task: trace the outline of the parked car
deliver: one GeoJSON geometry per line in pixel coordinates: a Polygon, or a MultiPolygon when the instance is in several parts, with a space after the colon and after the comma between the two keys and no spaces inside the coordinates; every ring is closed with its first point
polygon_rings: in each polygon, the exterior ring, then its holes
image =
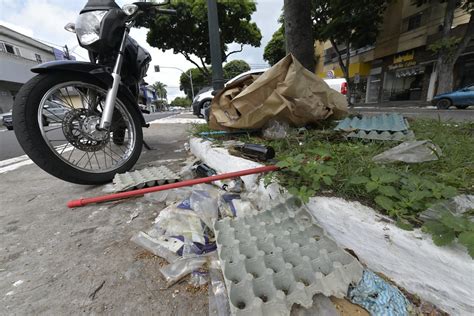
{"type": "MultiPolygon", "coordinates": [[[[213,97],[213,91],[212,87],[206,87],[200,91],[193,101],[193,114],[199,117],[208,117],[208,110],[212,101],[213,97]]],[[[330,88],[344,95],[348,94],[347,93],[347,81],[343,78],[337,78],[333,79],[323,79],[328,84],[330,88]]],[[[247,75],[260,75],[264,73],[268,68],[266,69],[257,69],[248,71],[241,74],[229,80],[226,84],[226,86],[242,78],[247,75]]]]}
{"type": "MultiPolygon", "coordinates": [[[[62,121],[70,109],[65,107],[58,102],[50,101],[46,101],[44,108],[43,117],[43,126],[47,126],[51,123],[57,123],[62,121]]],[[[12,112],[11,111],[4,115],[3,116],[3,125],[9,130],[13,130],[12,112]]]]}
{"type": "Polygon", "coordinates": [[[453,105],[459,109],[465,109],[471,105],[474,105],[474,85],[472,85],[452,92],[436,95],[433,99],[431,103],[439,109],[447,109],[453,105]]]}

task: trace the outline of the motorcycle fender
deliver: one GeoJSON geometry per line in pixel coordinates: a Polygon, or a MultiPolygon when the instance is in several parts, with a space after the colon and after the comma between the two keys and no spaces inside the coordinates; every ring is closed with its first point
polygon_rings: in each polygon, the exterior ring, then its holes
{"type": "MultiPolygon", "coordinates": [[[[102,82],[108,87],[112,86],[113,79],[111,75],[112,69],[103,65],[86,62],[66,60],[62,60],[58,61],[47,62],[31,68],[31,71],[35,73],[41,74],[59,71],[76,72],[90,75],[102,82]]],[[[139,108],[136,99],[128,88],[121,84],[119,90],[119,95],[127,99],[132,104],[137,105],[132,108],[139,115],[142,127],[149,127],[145,120],[142,113],[139,108]]]]}

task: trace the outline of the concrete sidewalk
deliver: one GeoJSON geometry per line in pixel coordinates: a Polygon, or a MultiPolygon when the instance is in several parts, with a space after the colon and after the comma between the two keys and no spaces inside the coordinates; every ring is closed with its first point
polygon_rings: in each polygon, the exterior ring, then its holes
{"type": "MultiPolygon", "coordinates": [[[[95,205],[73,210],[66,209],[66,202],[71,199],[106,194],[104,186],[80,186],[64,182],[47,174],[33,164],[19,166],[16,170],[0,173],[1,206],[0,218],[0,298],[1,314],[17,315],[38,314],[60,315],[69,314],[101,314],[208,315],[208,291],[187,290],[187,281],[165,290],[165,282],[159,270],[165,262],[160,258],[152,255],[129,241],[138,231],[147,229],[164,205],[150,202],[143,198],[115,203],[95,205]],[[131,214],[137,210],[139,215],[131,221],[131,214]]],[[[136,168],[164,163],[174,171],[179,171],[187,154],[183,146],[188,140],[187,132],[189,124],[163,123],[157,121],[148,129],[144,130],[146,142],[156,150],[143,152],[136,168]]]]}
{"type": "Polygon", "coordinates": [[[356,108],[392,108],[390,107],[397,108],[407,108],[405,107],[418,108],[430,107],[432,106],[431,102],[425,101],[413,101],[407,100],[409,101],[389,101],[377,103],[357,103],[353,106],[356,108]]]}

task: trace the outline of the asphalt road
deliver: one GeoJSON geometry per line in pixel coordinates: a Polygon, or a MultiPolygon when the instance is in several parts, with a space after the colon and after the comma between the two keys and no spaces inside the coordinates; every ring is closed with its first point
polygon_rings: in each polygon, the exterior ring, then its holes
{"type": "MultiPolygon", "coordinates": [[[[25,154],[23,150],[19,144],[15,136],[14,131],[10,131],[6,129],[2,126],[0,130],[0,161],[16,157],[21,156],[25,154]]],[[[148,122],[158,119],[168,117],[177,114],[177,112],[161,112],[157,113],[149,114],[150,115],[145,114],[145,120],[148,122]]]]}

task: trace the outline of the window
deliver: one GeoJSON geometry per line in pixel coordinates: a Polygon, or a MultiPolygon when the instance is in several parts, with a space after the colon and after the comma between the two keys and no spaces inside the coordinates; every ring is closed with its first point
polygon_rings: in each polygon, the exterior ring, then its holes
{"type": "Polygon", "coordinates": [[[421,14],[417,14],[408,18],[408,24],[407,31],[413,30],[420,27],[421,26],[422,14],[420,13],[421,14]]]}
{"type": "Polygon", "coordinates": [[[37,54],[35,54],[36,60],[37,62],[42,63],[42,60],[41,55],[37,54]]]}
{"type": "Polygon", "coordinates": [[[7,43],[0,42],[0,52],[4,52],[15,55],[21,56],[21,54],[19,48],[7,43]]]}

